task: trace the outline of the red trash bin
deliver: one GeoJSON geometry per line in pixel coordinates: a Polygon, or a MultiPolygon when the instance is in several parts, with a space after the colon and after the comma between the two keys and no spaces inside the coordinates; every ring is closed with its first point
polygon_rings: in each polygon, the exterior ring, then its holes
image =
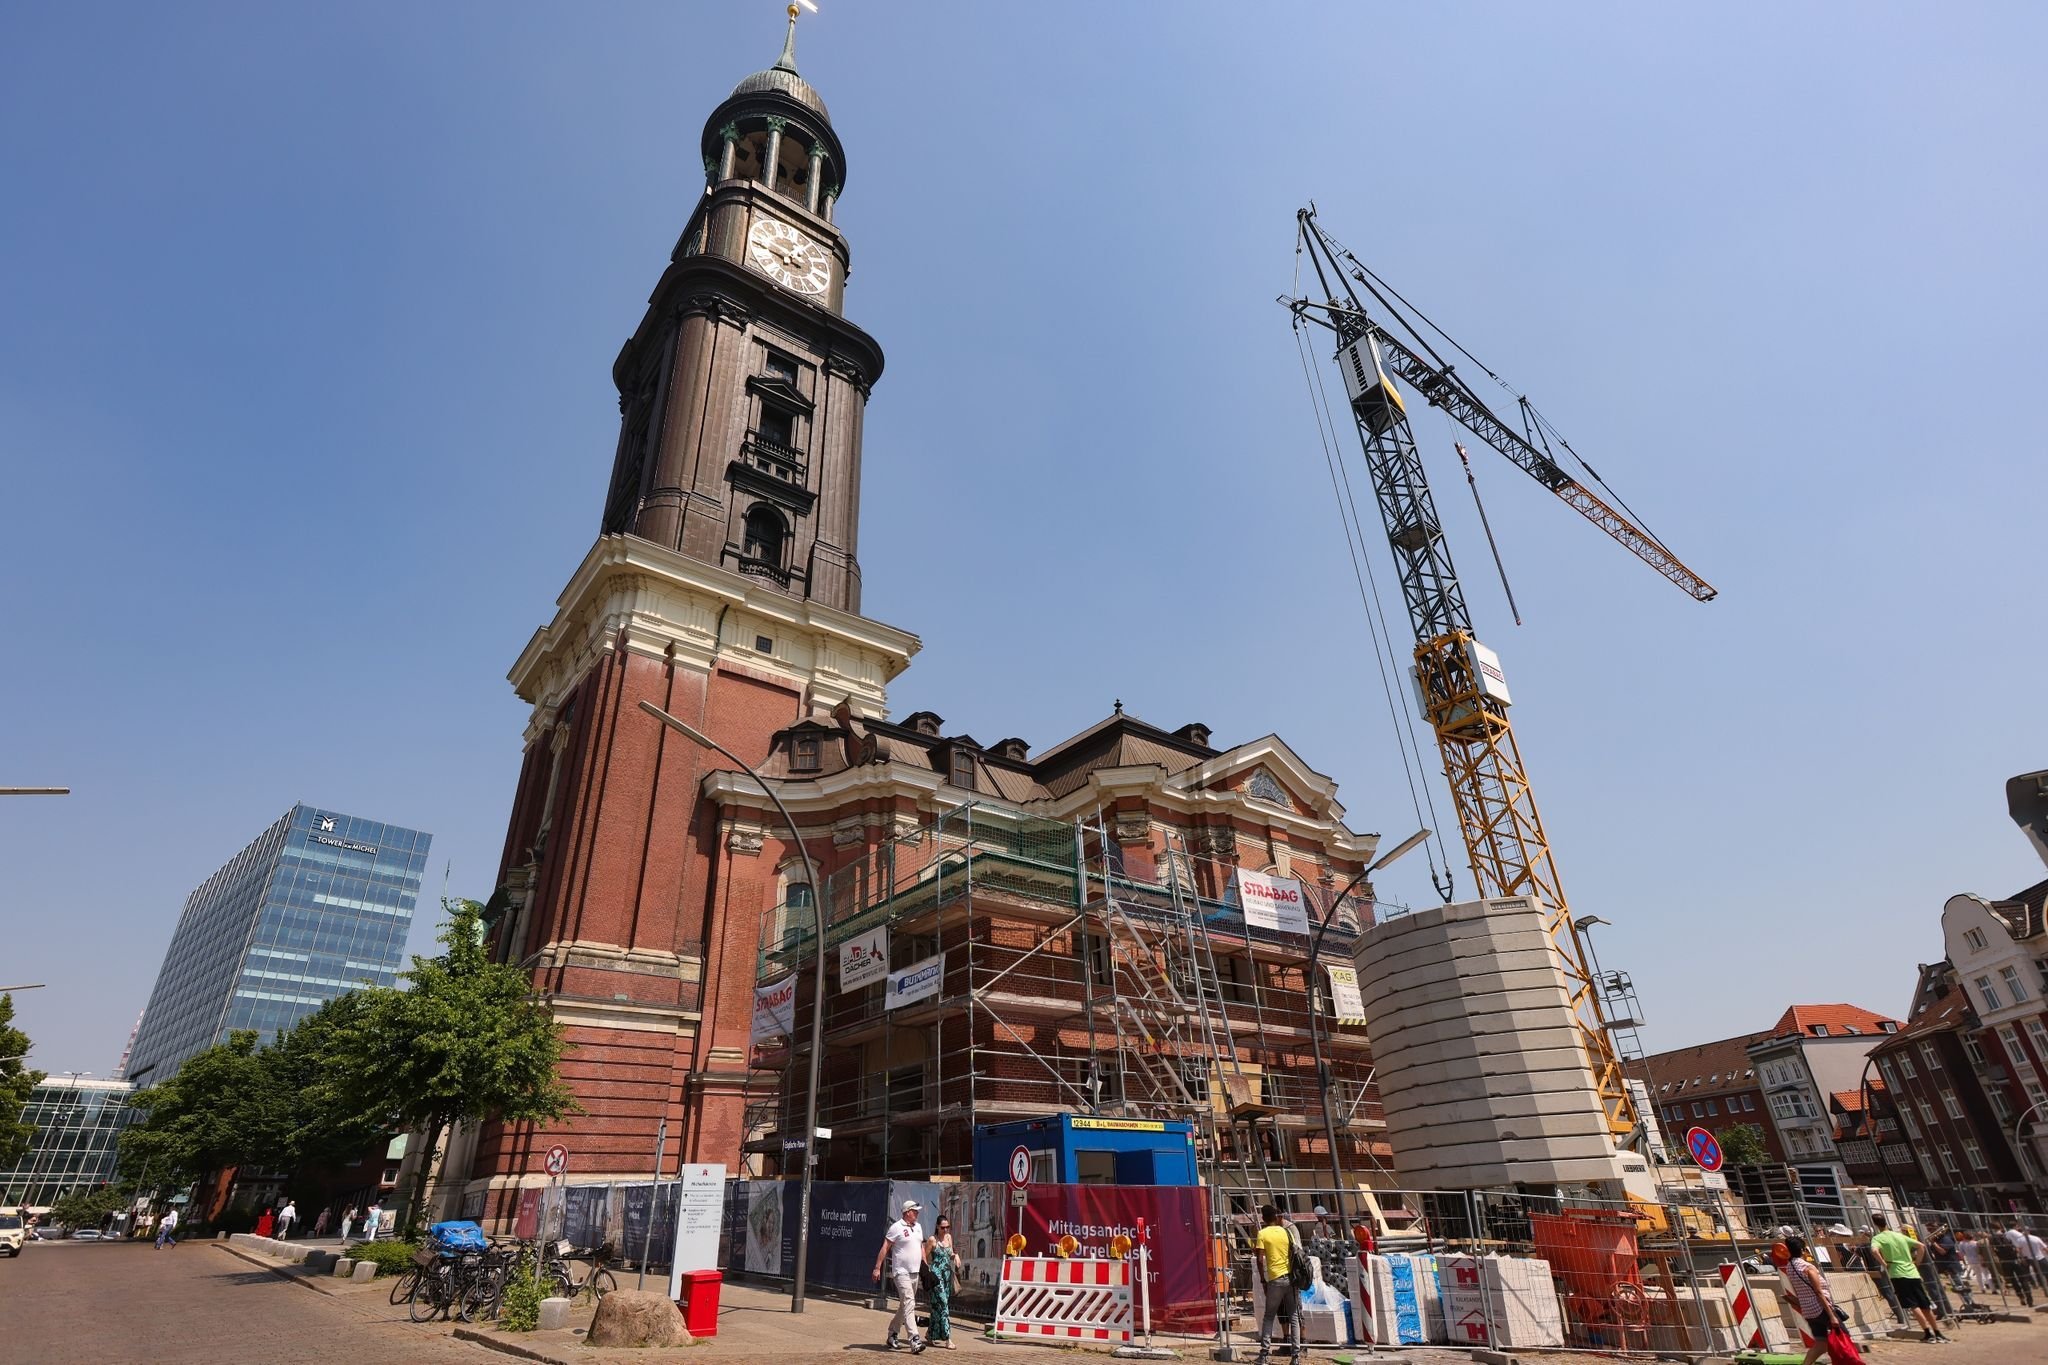
{"type": "Polygon", "coordinates": [[[687,1330],[696,1338],[712,1337],[718,1333],[718,1314],[723,1272],[713,1269],[681,1272],[682,1300],[680,1305],[687,1330]]]}

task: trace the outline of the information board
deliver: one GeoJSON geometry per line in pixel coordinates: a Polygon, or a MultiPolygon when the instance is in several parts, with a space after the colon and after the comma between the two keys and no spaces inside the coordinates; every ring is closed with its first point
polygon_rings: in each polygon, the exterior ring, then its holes
{"type": "Polygon", "coordinates": [[[680,1300],[682,1272],[692,1270],[717,1269],[720,1264],[720,1239],[723,1217],[726,1168],[722,1165],[685,1165],[680,1170],[674,1253],[670,1273],[670,1296],[680,1300]]]}

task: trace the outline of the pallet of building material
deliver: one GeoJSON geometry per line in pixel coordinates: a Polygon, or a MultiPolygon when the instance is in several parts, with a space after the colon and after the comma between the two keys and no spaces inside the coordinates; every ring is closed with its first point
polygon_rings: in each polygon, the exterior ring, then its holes
{"type": "Polygon", "coordinates": [[[1386,1253],[1367,1256],[1362,1265],[1357,1257],[1347,1260],[1347,1277],[1355,1324],[1370,1324],[1372,1344],[1416,1345],[1446,1342],[1437,1260],[1433,1254],[1386,1253]]]}
{"type": "Polygon", "coordinates": [[[1451,1255],[1439,1258],[1439,1283],[1450,1344],[1513,1348],[1557,1347],[1565,1344],[1563,1314],[1548,1261],[1527,1257],[1451,1255]]]}

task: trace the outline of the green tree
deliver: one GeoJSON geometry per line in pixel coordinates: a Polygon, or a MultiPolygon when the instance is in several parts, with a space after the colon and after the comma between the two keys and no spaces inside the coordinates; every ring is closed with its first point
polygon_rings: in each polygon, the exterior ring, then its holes
{"type": "Polygon", "coordinates": [[[24,1059],[30,1048],[30,1037],[13,1025],[14,1003],[11,994],[0,994],[0,1169],[12,1169],[28,1151],[35,1130],[33,1125],[21,1122],[20,1116],[36,1085],[44,1079],[44,1073],[26,1068],[24,1059]]]}
{"type": "Polygon", "coordinates": [[[540,1122],[555,1119],[577,1108],[556,1072],[566,1045],[549,1010],[532,998],[530,978],[515,966],[492,962],[482,943],[482,905],[470,900],[443,900],[449,919],[439,936],[444,952],[433,958],[414,957],[405,989],[367,992],[359,1025],[353,1028],[345,1074],[337,1077],[337,1091],[401,1131],[423,1133],[424,1145],[412,1188],[405,1200],[401,1226],[411,1228],[422,1206],[436,1149],[450,1124],[493,1120],[540,1122]]]}
{"type": "Polygon", "coordinates": [[[262,1094],[256,1115],[256,1147],[265,1161],[280,1168],[308,1165],[337,1165],[359,1158],[376,1139],[389,1131],[384,1114],[360,1104],[349,1078],[377,1065],[367,1027],[377,997],[375,992],[354,992],[330,1000],[259,1052],[262,1094]]]}
{"type": "Polygon", "coordinates": [[[51,1221],[72,1228],[97,1228],[107,1217],[129,1206],[130,1199],[109,1186],[70,1192],[52,1203],[48,1216],[51,1221]]]}
{"type": "Polygon", "coordinates": [[[1728,1164],[1740,1166],[1755,1166],[1768,1164],[1771,1159],[1760,1128],[1753,1124],[1738,1124],[1718,1132],[1716,1136],[1728,1164]]]}
{"type": "Polygon", "coordinates": [[[135,1093],[128,1103],[146,1116],[123,1131],[119,1140],[120,1168],[157,1186],[187,1183],[208,1172],[270,1157],[276,1149],[273,1087],[253,1031],[232,1032],[228,1040],[193,1055],[166,1081],[135,1093]]]}

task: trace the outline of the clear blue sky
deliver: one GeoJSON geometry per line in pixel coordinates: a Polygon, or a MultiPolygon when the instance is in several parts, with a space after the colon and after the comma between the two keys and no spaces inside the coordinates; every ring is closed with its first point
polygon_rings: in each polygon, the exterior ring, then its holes
{"type": "MultiPolygon", "coordinates": [[[[863,556],[869,613],[925,638],[894,705],[1044,747],[1124,702],[1155,723],[1207,722],[1225,744],[1277,730],[1341,786],[1355,826],[1399,838],[1414,828],[1284,314],[1295,208],[1312,196],[1335,232],[1531,396],[1723,596],[1696,606],[1490,453],[1479,472],[1528,625],[1509,624],[1439,416],[1418,425],[1484,634],[1507,662],[1521,735],[1576,908],[1614,920],[1601,952],[1642,983],[1657,1047],[1758,1027],[1795,998],[1901,1010],[1952,891],[2012,892],[2044,871],[2003,814],[2002,779],[2048,762],[2041,522],[2048,482],[2032,411],[2043,367],[2044,15],[2039,6],[1529,7],[824,3],[799,45],[849,151],[850,312],[890,354],[868,414],[863,556]]],[[[10,5],[0,12],[1,783],[69,783],[72,798],[0,807],[0,979],[51,982],[18,1002],[44,1069],[111,1070],[190,888],[297,799],[433,831],[433,882],[481,898],[493,884],[525,714],[502,676],[595,533],[617,428],[609,371],[702,185],[696,138],[711,105],[779,49],[779,5],[10,5]]],[[[1382,879],[1389,896],[1429,899],[1419,858],[1382,879]]]]}

